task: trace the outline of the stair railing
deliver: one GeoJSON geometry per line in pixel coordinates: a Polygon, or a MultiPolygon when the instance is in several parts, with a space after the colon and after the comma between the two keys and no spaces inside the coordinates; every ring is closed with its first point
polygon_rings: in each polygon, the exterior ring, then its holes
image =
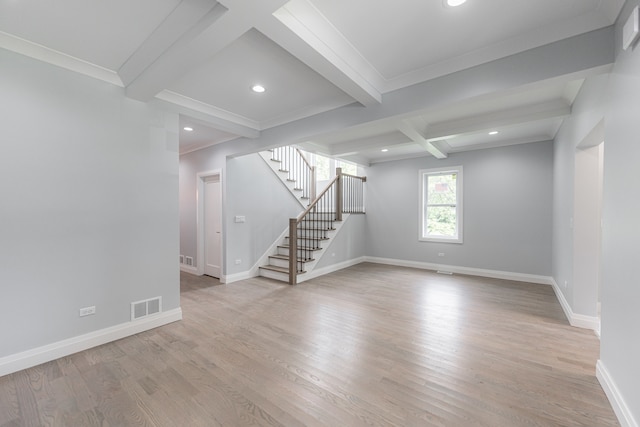
{"type": "Polygon", "coordinates": [[[310,164],[301,151],[297,148],[289,146],[285,146],[275,148],[271,150],[271,159],[280,162],[280,170],[288,173],[287,180],[295,182],[296,190],[301,190],[302,194],[301,198],[308,199],[311,203],[316,197],[316,186],[315,167],[310,164]]]}
{"type": "Polygon", "coordinates": [[[364,206],[364,185],[366,178],[342,173],[342,168],[336,168],[336,176],[312,202],[306,210],[296,218],[291,218],[289,224],[289,284],[294,286],[297,282],[297,275],[303,272],[304,263],[313,260],[313,252],[320,249],[320,243],[325,237],[327,232],[334,229],[334,222],[341,221],[343,213],[365,213],[364,206]],[[299,239],[303,245],[298,244],[299,239]]]}

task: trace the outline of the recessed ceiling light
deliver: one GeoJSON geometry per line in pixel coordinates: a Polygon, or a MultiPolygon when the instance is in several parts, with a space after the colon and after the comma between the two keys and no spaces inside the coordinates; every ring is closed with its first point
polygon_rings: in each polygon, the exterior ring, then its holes
{"type": "Polygon", "coordinates": [[[383,152],[388,152],[389,150],[385,148],[385,149],[380,150],[383,152]]]}
{"type": "Polygon", "coordinates": [[[191,127],[186,126],[182,129],[184,130],[188,132],[194,131],[193,130],[193,128],[191,127]]]}
{"type": "Polygon", "coordinates": [[[460,6],[461,5],[467,1],[465,0],[444,0],[445,2],[445,6],[452,7],[460,6]]]}
{"type": "Polygon", "coordinates": [[[493,131],[489,132],[489,135],[495,135],[499,133],[498,131],[493,131]]]}
{"type": "Polygon", "coordinates": [[[266,91],[266,88],[263,86],[258,84],[251,86],[252,91],[258,93],[262,93],[266,91]]]}

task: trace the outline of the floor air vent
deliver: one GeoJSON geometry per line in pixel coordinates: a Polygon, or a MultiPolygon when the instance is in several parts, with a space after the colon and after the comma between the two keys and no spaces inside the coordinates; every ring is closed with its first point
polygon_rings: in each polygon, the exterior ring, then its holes
{"type": "Polygon", "coordinates": [[[144,317],[162,312],[162,297],[156,297],[149,299],[135,302],[131,303],[131,320],[137,320],[144,317]]]}

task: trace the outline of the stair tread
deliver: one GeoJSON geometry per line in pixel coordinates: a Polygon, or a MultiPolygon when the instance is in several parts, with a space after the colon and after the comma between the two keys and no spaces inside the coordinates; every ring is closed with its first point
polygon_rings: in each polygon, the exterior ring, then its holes
{"type": "MultiPolygon", "coordinates": [[[[327,237],[321,237],[303,236],[297,236],[297,239],[300,240],[311,240],[318,241],[331,240],[327,237]]],[[[317,230],[320,231],[325,231],[323,230],[317,230]]],[[[290,238],[288,235],[287,238],[290,238]]]]}
{"type": "Polygon", "coordinates": [[[303,230],[320,231],[335,231],[336,229],[332,227],[330,228],[311,228],[306,227],[302,228],[298,228],[298,230],[303,230]]]}
{"type": "MultiPolygon", "coordinates": [[[[309,247],[297,246],[297,249],[300,250],[308,250],[310,251],[323,249],[319,247],[309,247]]],[[[286,244],[281,244],[283,245],[278,245],[279,248],[285,248],[289,249],[290,247],[290,245],[286,244]]]]}
{"type": "MultiPolygon", "coordinates": [[[[281,255],[277,254],[275,255],[269,255],[269,258],[274,258],[284,260],[289,260],[289,256],[287,255],[281,255]]],[[[310,262],[316,260],[312,258],[307,258],[309,259],[299,259],[300,262],[310,262]]]]}
{"type": "MultiPolygon", "coordinates": [[[[273,271],[289,274],[289,270],[288,268],[280,267],[269,265],[265,265],[258,267],[260,268],[273,271]]],[[[299,270],[297,274],[302,274],[307,272],[303,270],[299,270]]]]}

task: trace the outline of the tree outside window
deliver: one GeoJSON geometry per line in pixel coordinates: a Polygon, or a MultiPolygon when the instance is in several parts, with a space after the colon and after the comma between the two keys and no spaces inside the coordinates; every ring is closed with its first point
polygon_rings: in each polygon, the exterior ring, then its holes
{"type": "Polygon", "coordinates": [[[419,239],[425,241],[435,241],[457,243],[462,243],[462,166],[446,168],[420,170],[420,196],[421,200],[420,225],[420,234],[419,239]]]}

